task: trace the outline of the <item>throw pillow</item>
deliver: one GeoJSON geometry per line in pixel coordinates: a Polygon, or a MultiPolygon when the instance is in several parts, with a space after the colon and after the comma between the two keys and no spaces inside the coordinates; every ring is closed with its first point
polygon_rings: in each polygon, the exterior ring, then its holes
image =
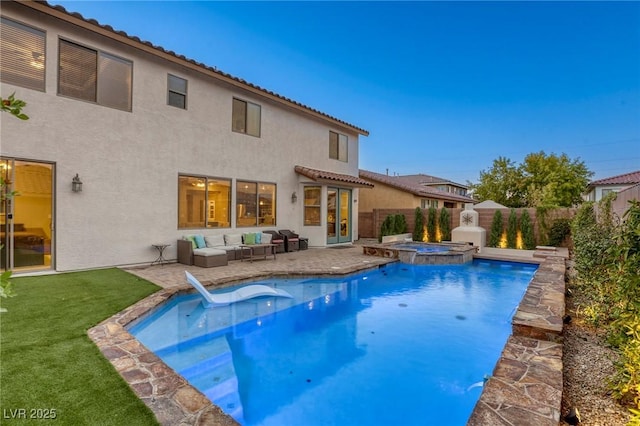
{"type": "Polygon", "coordinates": [[[252,245],[255,244],[255,234],[253,233],[245,233],[244,235],[243,233],[244,243],[244,244],[248,245],[252,245]]]}
{"type": "Polygon", "coordinates": [[[258,244],[262,244],[262,238],[261,240],[262,233],[258,232],[259,233],[255,233],[255,243],[258,244]]]}
{"type": "Polygon", "coordinates": [[[206,244],[204,236],[199,234],[194,236],[194,239],[197,246],[197,248],[205,248],[206,246],[206,244]]]}
{"type": "Polygon", "coordinates": [[[272,234],[261,233],[261,240],[263,244],[270,244],[272,240],[272,234]]]}
{"type": "Polygon", "coordinates": [[[183,237],[186,240],[191,241],[193,250],[194,249],[198,249],[197,244],[195,240],[195,236],[193,235],[187,235],[183,237]]]}

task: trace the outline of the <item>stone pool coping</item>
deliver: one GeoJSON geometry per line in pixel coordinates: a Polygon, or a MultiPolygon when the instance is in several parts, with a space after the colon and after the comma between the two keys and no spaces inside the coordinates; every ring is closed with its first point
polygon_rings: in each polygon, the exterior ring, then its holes
{"type": "Polygon", "coordinates": [[[563,319],[565,310],[565,258],[561,256],[551,256],[543,257],[539,253],[540,265],[526,291],[512,320],[512,334],[509,338],[495,367],[492,375],[487,379],[480,397],[469,419],[467,426],[556,426],[560,424],[563,385],[562,342],[563,319]]]}
{"type": "Polygon", "coordinates": [[[462,243],[443,242],[439,243],[423,243],[411,241],[397,240],[384,241],[384,236],[382,243],[366,244],[362,246],[363,254],[399,260],[406,263],[420,265],[444,265],[463,264],[472,261],[477,248],[468,244],[462,243]],[[407,247],[400,246],[409,244],[420,244],[442,246],[448,247],[449,251],[437,252],[420,252],[416,249],[407,247]]]}
{"type": "MultiPolygon", "coordinates": [[[[548,257],[534,260],[540,266],[529,287],[514,317],[513,332],[506,345],[491,377],[487,380],[480,398],[468,422],[468,426],[491,425],[558,425],[562,387],[562,362],[561,327],[564,310],[564,258],[548,257]],[[533,338],[555,336],[553,341],[533,338]],[[561,290],[563,308],[559,309],[559,294],[561,290]],[[560,327],[558,331],[558,315],[560,327]]],[[[87,334],[136,394],[154,413],[161,425],[206,425],[229,426],[238,424],[233,418],[225,413],[139,342],[126,330],[126,326],[178,293],[193,291],[187,284],[162,289],[88,330],[87,334]]],[[[251,270],[234,273],[223,273],[224,277],[201,281],[208,286],[214,282],[217,288],[250,279],[282,276],[343,275],[374,268],[396,260],[379,258],[363,261],[360,254],[351,250],[348,254],[356,259],[351,265],[343,266],[338,270],[327,268],[310,268],[293,274],[289,266],[280,271],[251,270]]],[[[142,277],[151,276],[158,271],[163,277],[172,276],[178,282],[177,274],[184,275],[185,266],[165,265],[166,269],[152,268],[150,273],[134,270],[129,271],[142,277]]],[[[190,266],[192,274],[205,270],[190,266]]],[[[221,270],[225,267],[207,269],[221,270]]],[[[339,253],[343,258],[347,253],[339,253]]]]}

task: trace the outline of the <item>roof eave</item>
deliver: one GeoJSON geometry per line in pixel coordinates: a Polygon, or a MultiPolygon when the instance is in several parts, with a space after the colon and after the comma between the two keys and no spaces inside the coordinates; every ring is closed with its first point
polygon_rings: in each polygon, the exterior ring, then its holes
{"type": "Polygon", "coordinates": [[[92,32],[125,44],[129,46],[200,73],[204,74],[217,80],[221,83],[238,88],[287,107],[338,127],[343,128],[363,136],[370,136],[368,131],[340,120],[257,86],[248,83],[218,70],[151,44],[144,42],[137,37],[128,35],[124,32],[118,31],[107,25],[103,26],[94,20],[86,19],[78,13],[67,12],[62,6],[53,6],[44,1],[16,0],[20,4],[92,32]]]}

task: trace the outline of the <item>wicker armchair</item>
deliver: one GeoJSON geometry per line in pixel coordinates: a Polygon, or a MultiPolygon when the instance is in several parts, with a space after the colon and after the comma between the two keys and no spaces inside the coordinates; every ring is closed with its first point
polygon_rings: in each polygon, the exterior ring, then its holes
{"type": "Polygon", "coordinates": [[[279,233],[284,236],[285,244],[285,251],[287,252],[296,251],[300,250],[300,242],[299,235],[289,230],[278,230],[279,233]]]}
{"type": "Polygon", "coordinates": [[[274,230],[270,230],[272,231],[261,231],[264,233],[273,235],[272,236],[272,238],[271,243],[277,245],[276,249],[276,253],[281,253],[285,252],[285,239],[283,235],[282,235],[278,232],[274,230]]]}

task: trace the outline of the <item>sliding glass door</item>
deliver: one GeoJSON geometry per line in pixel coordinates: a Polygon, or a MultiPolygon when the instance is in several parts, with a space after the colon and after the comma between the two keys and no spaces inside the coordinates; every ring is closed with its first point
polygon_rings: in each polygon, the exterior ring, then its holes
{"type": "Polygon", "coordinates": [[[328,188],[327,197],[327,244],[334,244],[338,243],[351,242],[351,190],[335,188],[328,188]]]}
{"type": "Polygon", "coordinates": [[[0,237],[2,245],[0,252],[0,264],[3,271],[8,269],[16,271],[46,269],[51,268],[52,262],[53,218],[53,165],[45,163],[15,160],[7,158],[0,158],[0,173],[4,182],[2,198],[0,205],[0,237]]]}

